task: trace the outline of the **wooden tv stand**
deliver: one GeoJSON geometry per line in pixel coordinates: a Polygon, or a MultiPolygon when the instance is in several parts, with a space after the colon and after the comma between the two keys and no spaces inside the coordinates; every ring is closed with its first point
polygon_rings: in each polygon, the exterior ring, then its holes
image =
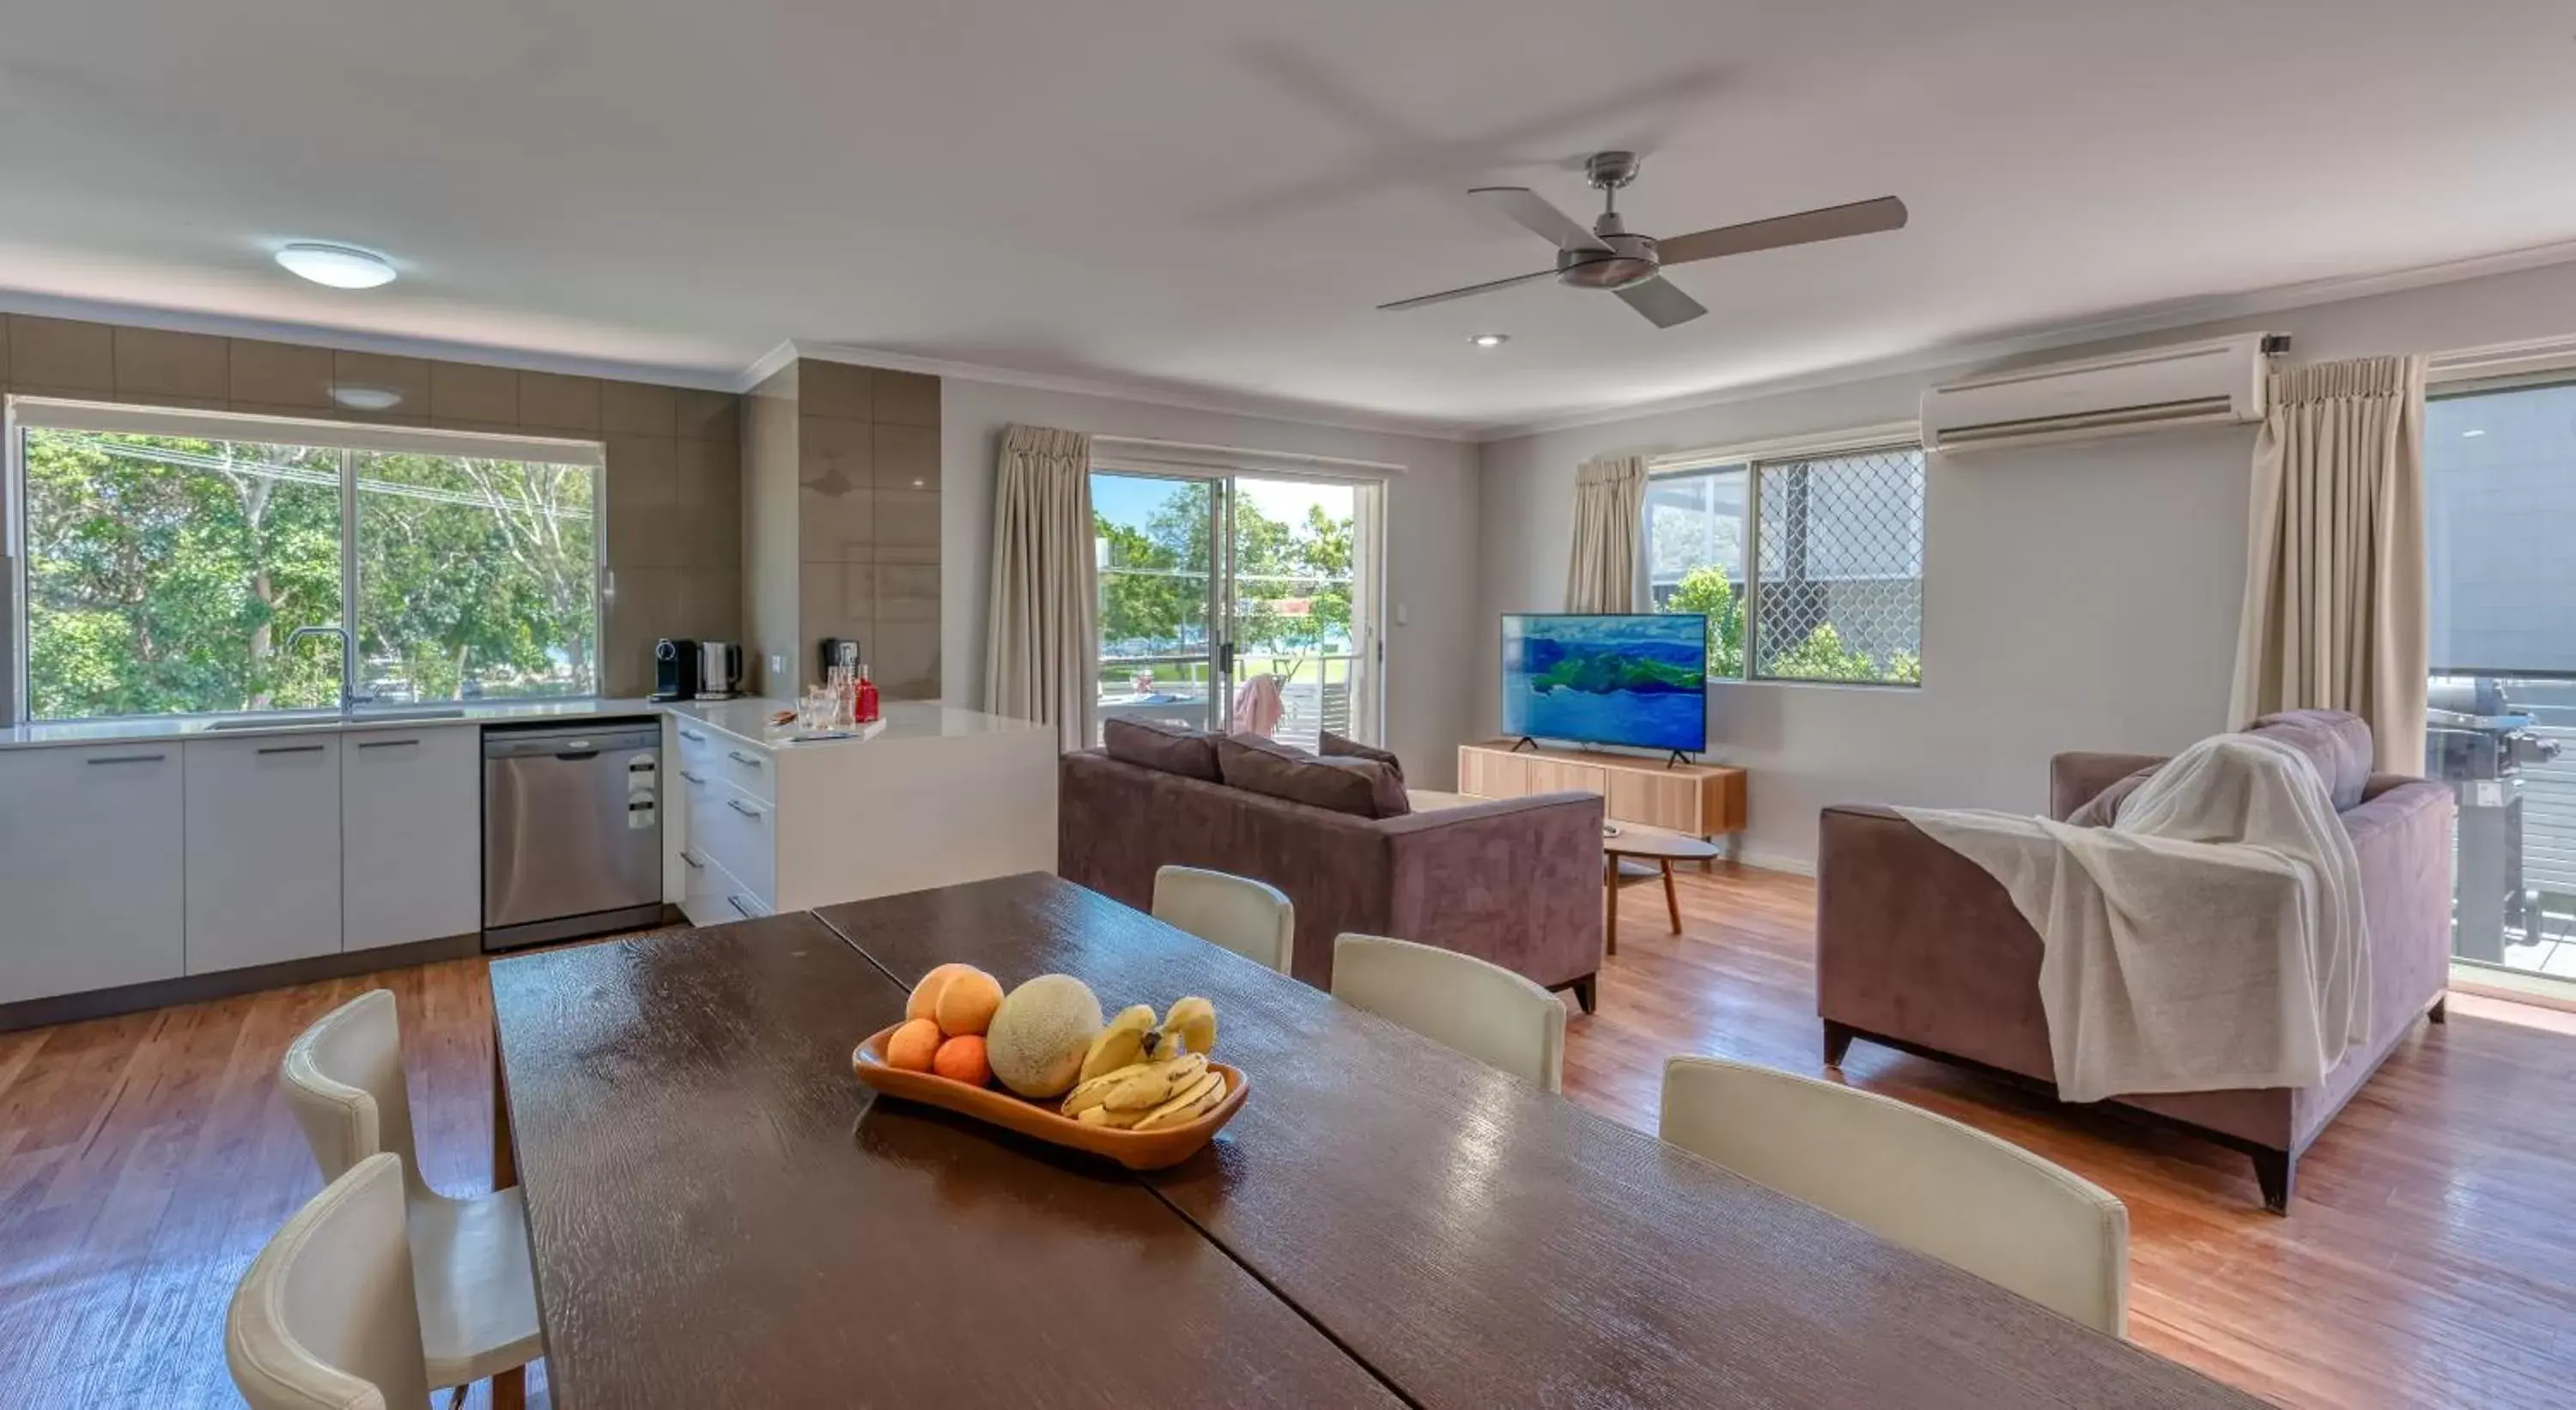
{"type": "Polygon", "coordinates": [[[1746,827],[1746,772],[1739,768],[1701,764],[1667,763],[1652,758],[1555,748],[1531,748],[1507,739],[1460,745],[1457,762],[1458,792],[1479,797],[1503,798],[1558,791],[1583,791],[1602,795],[1609,821],[1640,824],[1706,839],[1737,833],[1746,827]]]}

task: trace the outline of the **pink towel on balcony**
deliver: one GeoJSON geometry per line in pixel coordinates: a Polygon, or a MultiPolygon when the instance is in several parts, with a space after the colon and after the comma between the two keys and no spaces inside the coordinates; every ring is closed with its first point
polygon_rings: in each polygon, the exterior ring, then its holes
{"type": "Polygon", "coordinates": [[[1271,737],[1284,717],[1285,710],[1279,677],[1267,673],[1251,676],[1238,690],[1232,703],[1232,728],[1234,732],[1271,737]]]}

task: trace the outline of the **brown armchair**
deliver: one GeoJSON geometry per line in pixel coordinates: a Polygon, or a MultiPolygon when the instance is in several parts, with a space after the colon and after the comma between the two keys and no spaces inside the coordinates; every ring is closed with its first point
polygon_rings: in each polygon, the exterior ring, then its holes
{"type": "MultiPolygon", "coordinates": [[[[1883,807],[1835,806],[1823,811],[1818,858],[1818,1002],[1827,1064],[1838,1065],[1855,1038],[2049,1087],[2053,1061],[2037,987],[2042,941],[1992,876],[1883,807]]],[[[2189,1131],[2251,1155],[2266,1208],[2284,1213],[2293,1188],[2297,1159],[2422,1016],[2441,1022],[2450,954],[2452,794],[2438,782],[2368,772],[2368,727],[2353,716],[2303,712],[2258,721],[2256,728],[2296,732],[2303,749],[2322,732],[2328,747],[2307,750],[2320,764],[2359,857],[2371,948],[2372,1032],[2317,1087],[2138,1095],[2111,1102],[2126,1113],[2189,1131]]],[[[2160,757],[2079,753],[2059,755],[2051,762],[2050,815],[2063,820],[2104,790],[2160,757]]]]}

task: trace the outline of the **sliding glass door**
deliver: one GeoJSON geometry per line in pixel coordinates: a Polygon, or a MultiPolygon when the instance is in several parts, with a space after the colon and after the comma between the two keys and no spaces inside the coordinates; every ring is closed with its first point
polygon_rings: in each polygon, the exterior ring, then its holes
{"type": "Polygon", "coordinates": [[[1202,730],[1217,727],[1225,694],[1218,667],[1221,565],[1224,482],[1150,474],[1096,472],[1092,477],[1098,600],[1097,721],[1124,718],[1164,721],[1202,730]]]}
{"type": "Polygon", "coordinates": [[[1092,479],[1099,586],[1098,719],[1155,718],[1196,728],[1256,733],[1312,749],[1325,731],[1374,742],[1381,732],[1376,561],[1377,485],[1273,476],[1204,474],[1121,468],[1097,470],[1092,479]]]}
{"type": "Polygon", "coordinates": [[[2455,958],[2527,987],[2557,981],[2561,997],[2576,998],[2576,575],[2563,548],[2576,526],[2576,382],[2487,385],[2435,396],[2428,406],[2425,451],[2432,666],[2426,774],[2452,785],[2457,799],[2454,925],[2455,958]]]}

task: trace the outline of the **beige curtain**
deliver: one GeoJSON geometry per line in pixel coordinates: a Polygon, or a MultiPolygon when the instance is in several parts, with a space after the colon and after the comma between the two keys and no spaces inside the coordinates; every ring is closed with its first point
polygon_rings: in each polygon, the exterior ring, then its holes
{"type": "Polygon", "coordinates": [[[1089,746],[1096,651],[1096,570],[1087,434],[1012,425],[1002,437],[997,466],[984,702],[987,712],[1056,725],[1064,750],[1089,746]]]}
{"type": "Polygon", "coordinates": [[[2379,357],[2293,369],[2271,377],[2270,408],[2254,453],[2248,569],[2231,711],[2236,726],[2278,709],[2331,708],[2359,714],[2372,726],[2379,770],[2420,775],[2423,763],[2429,625],[2422,471],[2425,365],[2421,357],[2379,357]]]}
{"type": "Polygon", "coordinates": [[[1577,471],[1573,543],[1565,599],[1565,611],[1580,613],[1620,613],[1634,611],[1639,568],[1643,501],[1646,484],[1645,462],[1641,456],[1604,456],[1585,461],[1577,471]]]}

